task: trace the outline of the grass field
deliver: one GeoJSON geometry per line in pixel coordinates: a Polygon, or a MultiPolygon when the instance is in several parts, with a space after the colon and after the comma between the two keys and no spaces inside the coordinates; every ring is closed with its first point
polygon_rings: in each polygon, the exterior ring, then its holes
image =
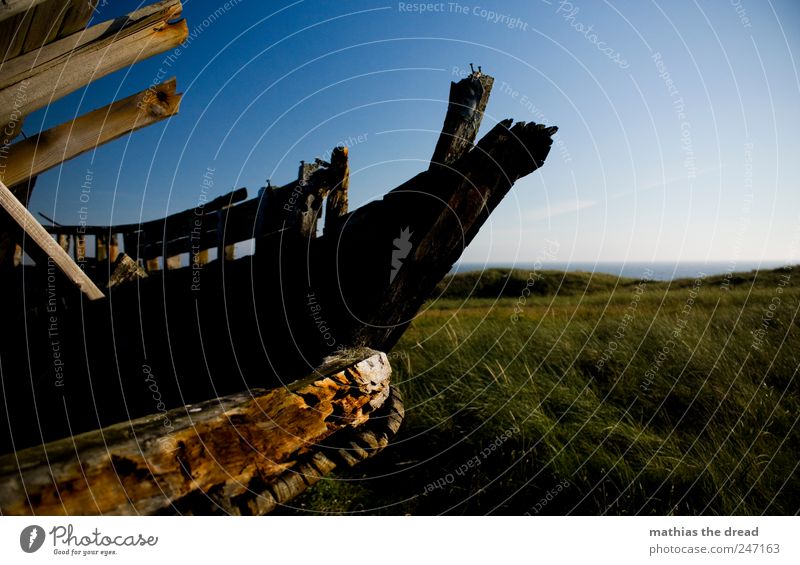
{"type": "Polygon", "coordinates": [[[401,433],[387,450],[355,469],[328,477],[293,503],[284,513],[465,514],[794,514],[800,510],[800,453],[798,368],[800,364],[800,267],[666,282],[627,279],[578,273],[490,271],[457,275],[440,284],[439,297],[426,305],[390,356],[394,370],[393,381],[405,397],[406,417],[401,433]]]}

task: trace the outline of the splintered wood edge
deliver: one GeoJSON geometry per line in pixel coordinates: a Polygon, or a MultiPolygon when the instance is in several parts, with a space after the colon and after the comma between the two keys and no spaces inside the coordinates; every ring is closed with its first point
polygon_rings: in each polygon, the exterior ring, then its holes
{"type": "Polygon", "coordinates": [[[222,493],[216,493],[201,504],[195,498],[193,507],[173,506],[162,514],[199,514],[264,515],[272,512],[278,507],[286,504],[338,468],[352,467],[382,451],[397,434],[405,414],[401,395],[395,387],[389,387],[390,391],[383,405],[375,411],[367,422],[358,428],[343,430],[331,436],[330,440],[305,456],[296,466],[277,477],[269,484],[253,484],[244,492],[234,496],[226,496],[222,493]]]}
{"type": "MultiPolygon", "coordinates": [[[[337,432],[356,428],[369,421],[376,408],[388,397],[391,368],[384,353],[361,348],[362,359],[352,363],[351,351],[328,361],[328,366],[346,366],[322,376],[319,371],[285,388],[252,391],[224,397],[119,424],[0,457],[0,511],[9,514],[147,514],[202,508],[215,500],[230,500],[250,492],[275,487],[280,491],[280,477],[314,454],[322,443],[337,432]],[[164,422],[170,422],[169,433],[165,433],[164,422]]],[[[276,499],[283,500],[294,491],[290,489],[276,499]]]]}

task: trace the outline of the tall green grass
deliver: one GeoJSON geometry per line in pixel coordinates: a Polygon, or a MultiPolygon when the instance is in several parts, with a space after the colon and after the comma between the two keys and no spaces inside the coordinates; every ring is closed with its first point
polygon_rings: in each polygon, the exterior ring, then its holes
{"type": "Polygon", "coordinates": [[[451,276],[440,285],[439,297],[428,303],[391,354],[394,384],[403,392],[407,415],[400,434],[387,450],[353,470],[330,476],[294,502],[297,512],[403,514],[763,514],[794,514],[800,510],[800,478],[798,474],[800,397],[797,374],[800,363],[800,267],[757,273],[668,282],[646,282],[601,275],[499,271],[451,276]]]}

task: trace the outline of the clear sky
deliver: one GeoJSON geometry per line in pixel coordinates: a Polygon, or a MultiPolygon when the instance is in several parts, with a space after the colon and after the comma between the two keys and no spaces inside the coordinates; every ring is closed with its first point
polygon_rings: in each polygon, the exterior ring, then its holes
{"type": "MultiPolygon", "coordinates": [[[[437,11],[417,12],[415,3],[370,1],[230,1],[227,12],[219,0],[187,0],[183,11],[193,35],[171,64],[167,53],[114,73],[28,117],[24,130],[28,135],[149,87],[158,75],[176,77],[184,98],[178,116],[97,149],[41,176],[30,206],[70,225],[78,222],[80,187],[88,170],[93,176],[88,222],[102,224],[147,220],[195,206],[208,168],[213,168],[214,196],[245,185],[254,197],[267,178],[280,185],[294,178],[299,160],[325,156],[342,140],[351,146],[351,206],[363,205],[426,167],[445,113],[449,84],[474,63],[496,78],[482,132],[505,117],[560,126],[557,141],[544,168],[518,182],[462,258],[466,261],[533,261],[549,250],[551,261],[800,260],[800,78],[800,4],[797,0],[633,1],[491,1],[426,4],[437,11]]],[[[134,10],[139,3],[120,1],[101,7],[95,23],[134,10]]]]}

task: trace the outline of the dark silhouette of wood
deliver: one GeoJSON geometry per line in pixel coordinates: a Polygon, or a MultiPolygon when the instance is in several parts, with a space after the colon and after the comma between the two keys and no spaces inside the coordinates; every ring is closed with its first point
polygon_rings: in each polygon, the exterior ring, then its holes
{"type": "MultiPolygon", "coordinates": [[[[202,266],[150,273],[149,278],[109,288],[107,299],[86,303],[63,285],[49,288],[44,279],[30,276],[0,281],[0,292],[15,292],[26,299],[9,304],[5,327],[28,329],[0,337],[0,352],[8,395],[16,401],[1,410],[7,410],[17,449],[66,436],[67,430],[78,433],[153,413],[152,399],[141,385],[141,366],[146,364],[163,377],[160,384],[165,406],[171,408],[256,388],[273,388],[294,381],[338,349],[364,346],[388,352],[515,181],[540,167],[549,153],[556,127],[506,120],[496,124],[476,145],[473,137],[480,123],[450,129],[465,132],[459,149],[447,149],[452,162],[423,171],[380,199],[338,217],[317,238],[315,222],[297,222],[291,217],[322,206],[324,197],[344,178],[343,168],[319,162],[284,187],[266,187],[257,198],[229,209],[225,231],[256,236],[256,254],[232,261],[216,260],[202,266]],[[52,352],[51,317],[55,315],[63,373],[56,373],[52,352]],[[302,210],[291,207],[293,195],[309,196],[311,204],[302,210]],[[251,205],[253,214],[231,224],[234,211],[251,205]],[[56,296],[56,313],[47,312],[46,305],[56,296]],[[56,386],[58,374],[63,374],[63,386],[56,386]]],[[[11,449],[11,437],[0,437],[5,452],[11,449]]],[[[482,115],[482,111],[470,113],[469,120],[482,115]]],[[[136,244],[125,239],[126,250],[136,244]]]]}
{"type": "Polygon", "coordinates": [[[469,77],[458,82],[451,82],[450,94],[447,113],[444,122],[431,162],[431,168],[439,166],[449,166],[472,147],[482,121],[485,110],[491,91],[494,79],[478,70],[471,73],[469,77]]]}

